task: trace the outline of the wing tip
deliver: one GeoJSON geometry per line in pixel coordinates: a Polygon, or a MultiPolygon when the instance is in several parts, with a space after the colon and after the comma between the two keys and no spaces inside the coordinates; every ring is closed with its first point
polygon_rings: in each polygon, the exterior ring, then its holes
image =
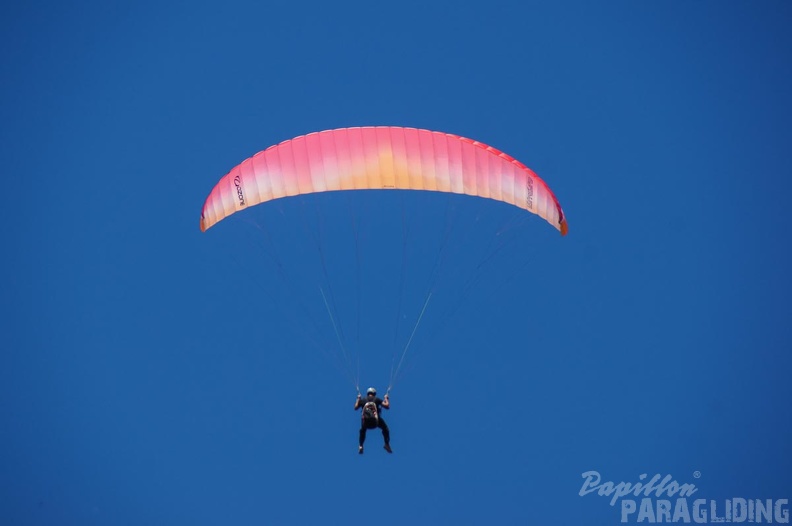
{"type": "Polygon", "coordinates": [[[568,225],[566,219],[562,219],[560,223],[560,227],[559,229],[562,236],[566,236],[568,232],[568,225]]]}

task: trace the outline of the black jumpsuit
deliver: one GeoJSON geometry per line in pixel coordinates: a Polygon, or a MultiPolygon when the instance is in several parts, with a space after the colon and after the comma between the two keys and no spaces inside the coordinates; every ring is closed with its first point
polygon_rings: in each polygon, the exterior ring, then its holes
{"type": "MultiPolygon", "coordinates": [[[[376,397],[372,400],[376,404],[378,417],[377,427],[381,429],[385,445],[389,444],[389,429],[385,421],[382,417],[382,399],[376,397]]],[[[365,419],[361,417],[361,428],[359,432],[359,445],[362,446],[365,441],[367,431],[365,419]]],[[[362,410],[367,402],[372,401],[367,398],[361,398],[359,402],[359,407],[355,408],[362,410]]]]}

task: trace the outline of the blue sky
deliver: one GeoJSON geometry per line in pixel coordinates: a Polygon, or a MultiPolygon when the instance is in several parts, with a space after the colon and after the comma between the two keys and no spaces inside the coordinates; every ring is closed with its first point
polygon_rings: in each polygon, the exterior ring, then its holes
{"type": "Polygon", "coordinates": [[[615,524],[620,509],[597,495],[578,496],[585,471],[597,470],[604,480],[637,482],[639,474],[670,474],[705,498],[792,499],[792,324],[788,195],[790,191],[792,9],[787,2],[535,2],[262,3],[138,2],[124,7],[101,2],[8,4],[0,15],[3,202],[2,352],[0,356],[0,522],[7,524],[345,524],[366,519],[378,524],[615,524]],[[312,131],[359,125],[414,126],[472,137],[507,152],[532,168],[554,189],[570,221],[565,239],[542,221],[497,202],[433,194],[382,192],[296,197],[240,213],[203,234],[197,226],[202,202],[217,180],[239,161],[275,143],[312,131]],[[358,456],[354,388],[340,369],[341,352],[319,289],[327,291],[347,350],[361,365],[361,384],[386,388],[393,354],[402,350],[429,291],[433,294],[409,351],[388,412],[394,455],[384,453],[380,435],[370,434],[366,455],[358,456]],[[439,275],[429,279],[440,254],[439,275]]]}

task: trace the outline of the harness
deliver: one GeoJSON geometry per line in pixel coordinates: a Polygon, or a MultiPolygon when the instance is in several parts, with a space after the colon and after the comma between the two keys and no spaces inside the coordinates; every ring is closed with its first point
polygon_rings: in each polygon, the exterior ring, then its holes
{"type": "Polygon", "coordinates": [[[376,403],[372,401],[369,401],[364,404],[362,414],[362,418],[364,426],[369,429],[373,429],[377,427],[379,419],[377,407],[376,403]]]}

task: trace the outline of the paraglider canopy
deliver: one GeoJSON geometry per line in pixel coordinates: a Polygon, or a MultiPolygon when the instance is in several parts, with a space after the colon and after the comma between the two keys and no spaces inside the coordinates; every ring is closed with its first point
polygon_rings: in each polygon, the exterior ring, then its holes
{"type": "Polygon", "coordinates": [[[558,201],[546,183],[522,163],[496,149],[474,140],[447,133],[412,128],[392,127],[358,127],[323,131],[300,136],[271,147],[242,162],[222,178],[213,189],[204,203],[200,224],[201,230],[205,231],[229,215],[253,205],[288,196],[310,193],[341,190],[392,189],[437,191],[484,197],[508,203],[538,215],[565,235],[568,230],[566,219],[558,201]]]}

